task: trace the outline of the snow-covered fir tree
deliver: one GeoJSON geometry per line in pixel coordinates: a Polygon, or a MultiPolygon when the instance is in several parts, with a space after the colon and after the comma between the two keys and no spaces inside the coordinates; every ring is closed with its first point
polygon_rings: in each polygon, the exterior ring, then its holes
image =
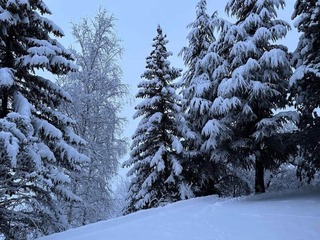
{"type": "Polygon", "coordinates": [[[69,95],[55,84],[49,80],[37,75],[36,69],[42,69],[55,74],[63,74],[76,69],[70,53],[54,38],[63,36],[62,30],[43,15],[52,14],[42,0],[5,0],[0,2],[0,21],[1,25],[0,38],[0,97],[1,101],[0,120],[0,234],[7,239],[27,239],[30,235],[35,236],[63,230],[67,227],[63,213],[60,207],[61,202],[79,200],[69,189],[71,172],[80,170],[79,164],[89,159],[78,152],[74,146],[84,144],[82,139],[75,134],[72,128],[74,121],[57,109],[62,102],[71,100],[69,95]]]}
{"type": "Polygon", "coordinates": [[[215,180],[213,180],[217,174],[210,159],[210,153],[202,148],[205,137],[201,131],[208,120],[209,114],[209,108],[212,103],[211,94],[211,90],[212,77],[211,79],[212,66],[204,65],[203,59],[207,54],[209,47],[215,40],[213,33],[213,29],[211,25],[211,19],[207,13],[207,4],[206,0],[200,0],[196,7],[196,20],[188,25],[190,31],[187,37],[189,44],[183,48],[180,54],[183,58],[186,67],[186,71],[183,76],[181,82],[183,101],[183,108],[191,128],[196,133],[196,138],[192,139],[187,139],[185,147],[188,153],[188,163],[186,167],[188,181],[192,183],[194,194],[200,196],[215,193],[214,184],[215,180]]]}
{"type": "Polygon", "coordinates": [[[209,125],[205,125],[204,132],[212,133],[211,141],[215,152],[213,156],[216,161],[224,161],[231,169],[240,167],[246,169],[253,166],[255,170],[255,192],[265,192],[264,177],[264,171],[275,166],[280,162],[286,160],[285,149],[281,148],[279,130],[284,122],[295,117],[291,112],[274,114],[272,110],[285,107],[287,103],[286,99],[288,82],[291,72],[287,48],[274,42],[285,37],[290,27],[286,22],[277,18],[277,10],[285,5],[284,0],[268,0],[264,1],[248,0],[229,0],[226,9],[227,13],[236,18],[237,22],[233,25],[225,20],[219,20],[221,33],[214,50],[222,60],[214,79],[218,82],[217,96],[210,108],[212,119],[209,125]],[[220,133],[225,133],[222,138],[220,133]]]}
{"type": "Polygon", "coordinates": [[[82,198],[82,202],[69,204],[67,211],[68,213],[68,220],[73,226],[77,226],[94,222],[106,219],[111,216],[112,208],[112,201],[111,184],[112,178],[116,175],[119,160],[125,152],[126,148],[126,143],[120,136],[124,119],[119,116],[123,101],[128,94],[127,88],[121,81],[121,69],[118,63],[122,53],[120,42],[115,33],[115,19],[113,15],[109,15],[106,10],[100,9],[94,19],[84,19],[78,24],[72,24],[72,33],[78,44],[79,50],[71,50],[80,69],[79,71],[71,73],[58,79],[62,87],[69,92],[73,100],[73,104],[69,104],[64,108],[73,118],[77,120],[76,127],[76,133],[83,137],[87,143],[83,152],[90,157],[91,161],[81,167],[83,170],[81,174],[76,174],[72,177],[76,180],[73,185],[74,191],[82,198]]]}
{"type": "Polygon", "coordinates": [[[206,54],[211,43],[215,40],[211,26],[211,20],[207,12],[207,0],[200,0],[196,7],[196,20],[187,26],[190,30],[187,38],[189,45],[185,47],[181,50],[180,54],[183,58],[185,65],[188,67],[185,73],[184,73],[182,86],[184,87],[183,94],[184,98],[188,101],[186,105],[189,105],[195,94],[195,87],[196,83],[193,82],[198,65],[201,60],[206,54]]]}
{"type": "Polygon", "coordinates": [[[180,76],[181,70],[171,67],[168,58],[171,54],[166,48],[167,40],[159,25],[157,29],[157,34],[152,45],[153,49],[146,61],[146,70],[142,76],[145,80],[141,81],[138,86],[140,88],[136,97],[143,99],[141,103],[136,106],[136,111],[134,118],[141,117],[141,120],[132,138],[131,155],[130,159],[124,163],[124,166],[131,167],[128,173],[128,177],[132,177],[127,200],[127,205],[124,212],[128,213],[143,209],[155,207],[162,205],[166,203],[188,198],[193,196],[189,186],[185,181],[183,175],[184,150],[181,141],[184,138],[192,138],[193,134],[187,127],[185,119],[181,113],[180,98],[176,93],[173,81],[180,76]]]}
{"type": "Polygon", "coordinates": [[[301,34],[297,47],[293,55],[292,64],[295,70],[290,80],[290,89],[291,97],[299,113],[300,117],[299,125],[300,131],[298,136],[301,153],[305,159],[300,164],[298,171],[298,176],[302,178],[306,178],[310,181],[313,177],[316,171],[320,169],[320,161],[319,157],[320,151],[319,139],[320,133],[320,118],[319,114],[320,100],[319,92],[320,88],[320,58],[319,54],[320,46],[320,0],[314,0],[312,1],[300,0],[295,3],[294,12],[292,18],[295,19],[295,26],[301,34]]]}

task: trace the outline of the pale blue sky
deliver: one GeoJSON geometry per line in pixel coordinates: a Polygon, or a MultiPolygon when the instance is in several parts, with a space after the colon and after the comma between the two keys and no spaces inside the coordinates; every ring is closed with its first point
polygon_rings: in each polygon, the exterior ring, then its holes
{"type": "MultiPolygon", "coordinates": [[[[104,7],[118,19],[116,24],[119,38],[123,41],[123,45],[125,52],[121,63],[124,73],[124,81],[130,84],[136,84],[140,81],[139,77],[144,70],[145,64],[145,57],[150,53],[152,40],[156,32],[156,27],[159,23],[167,35],[169,41],[168,48],[174,55],[171,59],[172,64],[178,67],[183,67],[181,58],[177,57],[177,54],[186,43],[186,36],[188,32],[186,25],[195,19],[195,6],[199,0],[137,0],[133,1],[127,0],[85,0],[81,1],[75,0],[44,0],[54,14],[49,17],[65,31],[65,37],[59,41],[68,46],[74,42],[70,33],[70,22],[79,22],[82,17],[92,17],[97,13],[99,6],[104,7]]],[[[214,10],[218,10],[220,16],[225,16],[224,9],[227,0],[208,0],[208,13],[212,14],[214,10]]],[[[280,12],[280,16],[291,23],[290,19],[293,9],[294,0],[286,0],[287,6],[285,10],[280,12]]],[[[286,43],[292,51],[296,47],[296,34],[293,30],[288,36],[286,43]]]]}
{"type": "MultiPolygon", "coordinates": [[[[150,54],[152,39],[156,33],[156,28],[159,23],[167,35],[169,41],[168,50],[172,51],[174,55],[170,60],[173,66],[182,68],[183,64],[181,58],[177,56],[182,47],[187,44],[186,39],[188,32],[186,26],[195,19],[195,7],[199,0],[93,0],[44,0],[53,14],[48,17],[64,30],[65,37],[59,40],[66,48],[75,42],[70,33],[70,22],[78,23],[84,17],[94,17],[100,6],[104,7],[118,19],[116,24],[119,37],[125,50],[121,63],[123,74],[123,82],[130,85],[133,96],[137,91],[136,87],[145,68],[145,58],[150,54]]],[[[129,123],[125,130],[125,136],[130,138],[136,127],[137,121],[132,121],[132,116],[134,112],[133,106],[125,106],[124,115],[128,118],[129,123]]],[[[208,0],[208,13],[211,15],[216,9],[220,15],[225,17],[224,8],[228,0],[208,0]]],[[[295,0],[286,0],[287,6],[285,10],[279,12],[279,16],[292,24],[291,17],[295,0]]],[[[287,36],[285,43],[292,52],[296,46],[298,35],[294,29],[287,36]]]]}

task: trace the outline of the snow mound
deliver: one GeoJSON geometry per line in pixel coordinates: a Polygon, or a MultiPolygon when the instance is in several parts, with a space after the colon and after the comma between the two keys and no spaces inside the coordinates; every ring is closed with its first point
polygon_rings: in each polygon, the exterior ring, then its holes
{"type": "Polygon", "coordinates": [[[117,240],[135,239],[144,240],[233,240],[257,240],[284,240],[288,239],[293,240],[299,240],[303,239],[314,240],[320,239],[320,190],[315,191],[286,192],[278,193],[269,193],[256,196],[245,197],[233,199],[222,199],[215,196],[212,196],[182,201],[161,208],[146,210],[118,218],[100,222],[41,238],[41,240],[91,240],[89,239],[100,240],[108,239],[117,240]]]}

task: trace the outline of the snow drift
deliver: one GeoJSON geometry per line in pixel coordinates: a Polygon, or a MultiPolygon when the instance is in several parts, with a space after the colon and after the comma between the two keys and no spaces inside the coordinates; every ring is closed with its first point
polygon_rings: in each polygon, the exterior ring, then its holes
{"type": "Polygon", "coordinates": [[[160,208],[142,211],[122,217],[85,226],[42,238],[40,240],[102,240],[106,239],[119,240],[133,239],[146,240],[232,240],[236,239],[258,240],[300,240],[305,239],[312,240],[316,240],[320,239],[320,190],[315,191],[270,193],[254,196],[231,199],[225,199],[212,196],[188,200],[179,202],[160,208]]]}

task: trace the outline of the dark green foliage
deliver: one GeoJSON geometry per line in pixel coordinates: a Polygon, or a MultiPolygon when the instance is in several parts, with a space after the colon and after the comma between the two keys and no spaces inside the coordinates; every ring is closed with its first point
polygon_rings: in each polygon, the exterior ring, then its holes
{"type": "Polygon", "coordinates": [[[168,58],[171,54],[167,51],[166,46],[167,42],[166,37],[159,26],[157,30],[157,35],[154,39],[152,53],[147,57],[146,66],[146,70],[142,76],[145,80],[139,83],[139,91],[136,97],[143,99],[141,103],[136,106],[136,110],[135,118],[140,117],[142,118],[132,138],[131,155],[130,159],[123,164],[131,168],[127,175],[133,177],[129,188],[129,193],[125,210],[125,214],[142,209],[155,207],[193,196],[188,185],[185,181],[185,161],[183,148],[181,143],[181,139],[192,138],[193,134],[188,128],[181,110],[180,98],[175,92],[175,88],[173,81],[180,76],[181,70],[171,67],[168,58]]]}
{"type": "Polygon", "coordinates": [[[210,46],[215,40],[213,33],[214,29],[211,25],[211,18],[207,13],[207,0],[200,0],[196,7],[196,20],[188,25],[190,31],[187,37],[188,42],[188,46],[184,47],[180,54],[183,58],[185,65],[187,68],[181,81],[183,101],[183,107],[192,130],[196,134],[196,138],[187,139],[184,143],[188,156],[185,169],[187,181],[192,185],[193,191],[196,196],[203,196],[217,193],[215,186],[220,175],[221,170],[218,165],[211,161],[211,153],[203,146],[206,137],[203,133],[203,129],[209,118],[209,108],[214,98],[212,73],[213,69],[211,64],[203,64],[203,60],[208,53],[210,46]]]}
{"type": "Polygon", "coordinates": [[[79,164],[87,160],[85,156],[78,153],[74,147],[84,142],[72,131],[73,120],[56,110],[63,101],[70,101],[69,95],[49,80],[39,76],[36,72],[37,69],[43,69],[55,74],[63,74],[76,69],[69,51],[65,50],[53,36],[59,37],[63,35],[62,31],[53,23],[40,14],[50,14],[49,10],[41,0],[19,1],[4,0],[0,2],[1,25],[0,36],[0,97],[1,101],[0,116],[0,205],[1,226],[0,233],[8,239],[24,239],[63,230],[68,228],[63,219],[63,213],[59,206],[59,202],[80,200],[69,190],[69,175],[71,171],[80,171],[79,164]]]}
{"type": "Polygon", "coordinates": [[[320,117],[318,111],[320,104],[320,54],[320,25],[319,21],[320,15],[320,8],[319,1],[315,0],[309,1],[296,1],[295,8],[292,18],[296,20],[296,27],[301,34],[298,45],[293,55],[292,65],[295,67],[295,71],[290,80],[291,88],[290,90],[292,103],[294,104],[297,109],[300,116],[300,121],[298,126],[300,130],[298,134],[299,142],[305,161],[302,161],[298,170],[298,177],[312,179],[316,171],[320,170],[320,161],[319,157],[320,141],[320,117]]]}

